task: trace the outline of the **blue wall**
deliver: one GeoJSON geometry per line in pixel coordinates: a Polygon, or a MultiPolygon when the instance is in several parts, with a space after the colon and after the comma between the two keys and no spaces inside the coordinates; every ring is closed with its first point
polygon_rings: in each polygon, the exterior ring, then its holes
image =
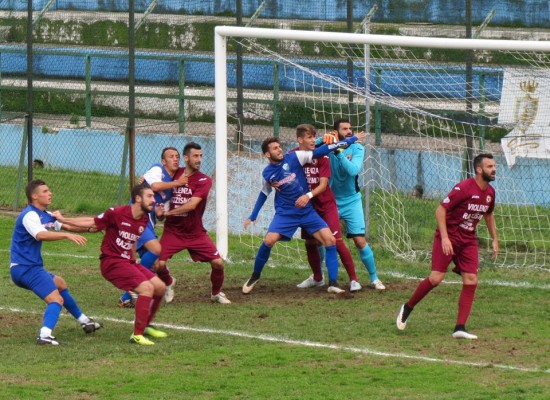
{"type": "MultiPolygon", "coordinates": [[[[62,129],[56,134],[44,134],[38,129],[34,129],[33,143],[35,151],[34,158],[42,160],[46,166],[68,169],[78,171],[95,171],[119,175],[123,150],[124,138],[119,132],[62,129]]],[[[376,174],[382,182],[390,182],[401,192],[409,194],[421,179],[424,185],[424,196],[431,198],[442,198],[456,182],[460,181],[461,159],[456,155],[426,151],[376,148],[374,157],[378,159],[379,169],[376,174]],[[418,177],[418,170],[422,176],[418,177]]],[[[515,167],[508,169],[504,157],[497,156],[497,179],[494,183],[497,193],[499,203],[524,205],[529,204],[550,206],[550,160],[518,158],[515,167]]],[[[170,145],[180,149],[191,140],[198,142],[203,148],[205,159],[215,161],[215,143],[213,138],[166,135],[159,134],[149,135],[138,134],[136,138],[136,173],[143,173],[155,162],[165,146],[170,145]]],[[[22,127],[8,124],[0,124],[0,165],[18,166],[22,133],[22,127]]],[[[260,179],[256,174],[266,165],[263,159],[249,161],[258,164],[248,170],[256,175],[248,178],[252,183],[260,179]]],[[[216,166],[212,163],[204,162],[200,169],[208,175],[213,175],[216,166]]]]}
{"type": "MultiPolygon", "coordinates": [[[[360,21],[375,3],[379,8],[373,19],[374,22],[423,22],[457,24],[464,24],[464,0],[354,0],[354,15],[356,20],[360,21]]],[[[550,2],[546,0],[472,0],[472,17],[475,24],[481,23],[490,10],[496,7],[496,12],[491,25],[520,24],[527,27],[532,26],[550,27],[550,2]]],[[[264,18],[301,19],[346,20],[346,0],[270,0],[260,16],[264,18]]],[[[217,15],[224,13],[235,13],[235,0],[215,0],[211,1],[193,0],[160,0],[154,13],[167,13],[217,15]]],[[[57,0],[51,10],[127,11],[129,0],[57,0]]],[[[27,2],[19,0],[1,0],[0,9],[25,10],[27,2]]],[[[244,16],[251,16],[262,2],[262,0],[242,0],[244,16]]],[[[151,0],[135,0],[136,12],[143,12],[150,4],[151,0]]],[[[47,4],[48,0],[33,0],[34,10],[40,10],[47,4]]]]}

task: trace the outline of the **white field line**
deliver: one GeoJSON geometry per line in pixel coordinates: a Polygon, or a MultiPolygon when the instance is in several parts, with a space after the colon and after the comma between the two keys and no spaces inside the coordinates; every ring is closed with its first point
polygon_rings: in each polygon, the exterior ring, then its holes
{"type": "MultiPolygon", "coordinates": [[[[239,337],[240,338],[298,346],[328,349],[366,355],[390,358],[405,359],[415,361],[437,363],[470,367],[493,368],[512,371],[538,373],[550,373],[550,369],[545,370],[538,368],[529,368],[518,366],[498,364],[483,361],[475,362],[470,362],[443,358],[416,356],[403,353],[392,353],[374,350],[364,347],[354,347],[328,343],[315,342],[304,340],[297,340],[265,334],[253,334],[239,331],[194,327],[182,325],[177,325],[165,323],[160,323],[155,321],[155,326],[161,327],[178,331],[186,331],[196,333],[202,333],[218,335],[239,337]]],[[[124,320],[116,318],[94,316],[97,320],[132,325],[133,321],[124,320]]],[[[0,307],[0,310],[17,313],[32,314],[39,314],[39,313],[11,307],[0,307]]],[[[63,318],[70,316],[62,314],[63,318]]]]}
{"type": "MultiPolygon", "coordinates": [[[[530,289],[550,290],[550,284],[534,284],[527,282],[521,282],[519,281],[515,282],[495,280],[484,280],[480,279],[479,281],[480,285],[489,286],[496,286],[513,288],[530,289]]],[[[408,280],[412,280],[419,281],[424,279],[428,275],[419,277],[417,276],[408,275],[398,271],[378,271],[378,276],[386,276],[408,280]]],[[[43,252],[43,256],[52,256],[96,260],[98,260],[99,256],[78,255],[72,254],[43,252]]],[[[265,265],[268,268],[283,268],[305,270],[309,271],[309,266],[304,265],[302,266],[298,266],[290,264],[274,266],[269,263],[265,265]]],[[[458,284],[462,284],[462,282],[458,280],[444,280],[442,284],[449,284],[453,285],[458,284]]],[[[0,252],[10,252],[6,249],[0,249],[0,252]]],[[[236,262],[229,262],[233,264],[236,262]]]]}

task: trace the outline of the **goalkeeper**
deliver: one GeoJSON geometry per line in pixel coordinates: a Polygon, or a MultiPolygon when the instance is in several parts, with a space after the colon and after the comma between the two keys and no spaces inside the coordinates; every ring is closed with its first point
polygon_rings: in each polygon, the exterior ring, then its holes
{"type": "MultiPolygon", "coordinates": [[[[373,253],[365,238],[366,228],[361,194],[358,179],[364,160],[364,147],[357,142],[330,154],[331,174],[329,184],[335,196],[340,219],[346,222],[347,238],[352,238],[359,252],[360,258],[368,271],[372,287],[377,290],[385,290],[385,287],[378,277],[373,253]]],[[[338,140],[344,140],[353,136],[352,128],[349,119],[339,119],[334,122],[333,130],[322,138],[325,143],[332,143],[338,140]]]]}

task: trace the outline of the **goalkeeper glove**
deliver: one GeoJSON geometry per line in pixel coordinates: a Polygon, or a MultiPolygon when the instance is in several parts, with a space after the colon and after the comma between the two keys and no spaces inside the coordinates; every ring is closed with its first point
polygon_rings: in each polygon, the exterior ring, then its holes
{"type": "Polygon", "coordinates": [[[323,143],[327,144],[328,145],[338,142],[338,138],[336,134],[332,131],[323,135],[323,143]]]}

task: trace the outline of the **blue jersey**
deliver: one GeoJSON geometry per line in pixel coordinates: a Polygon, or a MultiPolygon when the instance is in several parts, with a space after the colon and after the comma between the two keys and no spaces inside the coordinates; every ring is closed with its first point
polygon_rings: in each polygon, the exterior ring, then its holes
{"type": "Polygon", "coordinates": [[[53,228],[58,231],[61,229],[61,224],[47,211],[41,210],[32,205],[28,205],[17,218],[13,232],[10,250],[11,261],[11,266],[43,266],[43,261],[41,251],[42,241],[36,239],[37,234],[53,228]]]}
{"type": "Polygon", "coordinates": [[[281,215],[291,215],[295,216],[299,213],[308,213],[313,208],[309,201],[305,207],[300,208],[295,205],[296,200],[309,191],[306,175],[303,170],[303,165],[312,162],[313,153],[310,151],[297,151],[285,154],[283,160],[276,164],[271,163],[265,167],[262,173],[264,180],[263,193],[267,195],[271,192],[273,186],[276,187],[275,199],[274,204],[276,212],[281,215]]]}
{"type": "Polygon", "coordinates": [[[363,146],[359,143],[355,143],[337,153],[333,153],[329,154],[331,167],[331,176],[329,182],[331,188],[337,200],[346,198],[354,195],[360,192],[358,177],[363,165],[365,151],[363,146]]]}
{"type": "MultiPolygon", "coordinates": [[[[169,174],[161,163],[154,163],[150,168],[144,175],[145,182],[151,186],[155,183],[160,182],[173,182],[173,177],[169,174]]],[[[166,190],[155,192],[155,201],[160,204],[164,203],[170,200],[172,195],[172,189],[166,189],[166,190]]]]}

